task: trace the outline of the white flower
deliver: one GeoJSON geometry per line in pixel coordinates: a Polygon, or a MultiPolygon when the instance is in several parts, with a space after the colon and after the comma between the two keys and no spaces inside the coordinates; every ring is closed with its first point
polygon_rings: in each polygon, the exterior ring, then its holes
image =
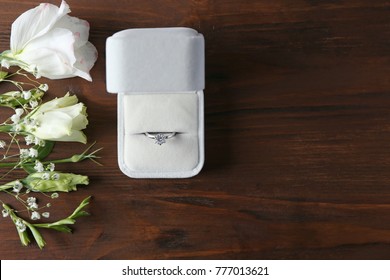
{"type": "Polygon", "coordinates": [[[0,149],[4,149],[6,146],[6,142],[2,140],[0,140],[0,149]]]}
{"type": "Polygon", "coordinates": [[[52,199],[55,199],[59,197],[59,194],[55,192],[56,193],[52,193],[51,196],[52,199]]]}
{"type": "Polygon", "coordinates": [[[18,109],[15,109],[15,114],[20,117],[21,116],[23,115],[24,111],[24,110],[20,108],[16,108],[18,109]]]}
{"type": "Polygon", "coordinates": [[[36,137],[35,136],[34,143],[36,145],[41,146],[45,146],[45,141],[40,139],[36,137]]]}
{"type": "Polygon", "coordinates": [[[10,61],[3,59],[5,60],[1,60],[1,65],[0,63],[1,67],[7,68],[7,69],[11,66],[9,62],[10,61]]]}
{"type": "Polygon", "coordinates": [[[28,205],[30,209],[35,210],[33,209],[38,209],[38,204],[34,202],[33,203],[29,203],[28,205]]]}
{"type": "Polygon", "coordinates": [[[42,172],[44,171],[44,167],[42,163],[41,162],[37,160],[35,163],[34,169],[38,172],[42,172]]]}
{"type": "Polygon", "coordinates": [[[52,179],[55,180],[59,180],[60,176],[58,173],[54,173],[52,176],[52,179]]]}
{"type": "Polygon", "coordinates": [[[34,100],[30,100],[29,103],[32,109],[36,108],[38,105],[39,104],[38,101],[34,100]]]}
{"type": "Polygon", "coordinates": [[[27,201],[26,199],[27,204],[29,204],[29,205],[33,203],[36,203],[36,198],[34,197],[28,197],[27,201]]]}
{"type": "MultiPolygon", "coordinates": [[[[50,163],[47,165],[47,169],[52,172],[55,170],[55,164],[54,163],[50,163]]],[[[55,175],[54,173],[53,177],[55,175]]]]}
{"type": "Polygon", "coordinates": [[[17,219],[19,220],[16,220],[15,224],[17,228],[18,231],[22,233],[23,232],[26,230],[26,226],[22,220],[21,219],[17,219]]]}
{"type": "Polygon", "coordinates": [[[20,119],[20,118],[21,117],[16,114],[15,114],[11,116],[11,121],[15,124],[19,123],[20,119]]]}
{"type": "Polygon", "coordinates": [[[92,80],[89,73],[97,58],[97,49],[88,41],[89,33],[89,25],[87,21],[66,15],[70,12],[68,4],[63,0],[60,7],[47,3],[43,3],[36,7],[27,11],[17,18],[12,25],[11,34],[11,50],[2,53],[3,57],[2,63],[5,67],[7,62],[11,65],[16,65],[32,73],[38,77],[43,76],[52,79],[58,79],[79,76],[90,81],[92,80]],[[5,63],[4,64],[4,60],[9,60],[5,63]]]}
{"type": "Polygon", "coordinates": [[[40,214],[38,214],[40,213],[35,211],[31,213],[31,219],[33,220],[37,220],[41,218],[40,214]]]}
{"type": "Polygon", "coordinates": [[[46,84],[40,84],[38,88],[41,90],[45,92],[49,89],[49,86],[46,84]]]}
{"type": "Polygon", "coordinates": [[[9,212],[5,209],[2,210],[2,215],[4,218],[9,216],[9,212]]]}
{"type": "Polygon", "coordinates": [[[26,117],[31,118],[32,120],[32,124],[26,126],[25,131],[43,140],[64,141],[69,141],[86,143],[86,136],[81,130],[85,129],[88,123],[86,112],[86,108],[83,103],[78,103],[77,97],[67,94],[63,97],[54,99],[48,102],[42,104],[34,111],[26,117]]]}
{"type": "Polygon", "coordinates": [[[43,173],[41,179],[44,180],[49,180],[50,178],[50,174],[48,172],[44,172],[46,173],[43,173]]]}
{"type": "Polygon", "coordinates": [[[23,187],[23,184],[19,181],[18,180],[14,182],[13,191],[13,192],[18,193],[20,192],[23,187]]]}
{"type": "Polygon", "coordinates": [[[49,218],[50,217],[50,213],[48,212],[43,212],[42,215],[44,218],[49,218]]]}
{"type": "Polygon", "coordinates": [[[29,100],[30,99],[32,95],[31,91],[23,91],[22,93],[23,97],[25,100],[29,100]]]}
{"type": "Polygon", "coordinates": [[[38,150],[34,148],[30,148],[29,151],[29,157],[35,158],[38,157],[38,150]]]}
{"type": "Polygon", "coordinates": [[[18,132],[20,132],[22,130],[22,126],[20,124],[16,124],[15,126],[14,124],[13,131],[18,132]]]}
{"type": "Polygon", "coordinates": [[[29,156],[29,150],[27,149],[20,149],[20,158],[28,158],[29,156]]]}
{"type": "Polygon", "coordinates": [[[32,145],[30,144],[34,143],[34,141],[35,137],[31,135],[27,135],[25,138],[26,145],[32,145]]]}

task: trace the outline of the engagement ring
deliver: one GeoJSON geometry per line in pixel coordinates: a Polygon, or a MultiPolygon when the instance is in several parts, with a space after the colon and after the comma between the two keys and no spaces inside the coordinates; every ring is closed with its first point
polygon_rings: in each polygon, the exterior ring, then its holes
{"type": "Polygon", "coordinates": [[[144,135],[151,139],[154,139],[156,144],[161,145],[167,142],[166,141],[166,140],[171,138],[175,136],[176,134],[176,132],[157,132],[153,133],[145,132],[144,135]]]}

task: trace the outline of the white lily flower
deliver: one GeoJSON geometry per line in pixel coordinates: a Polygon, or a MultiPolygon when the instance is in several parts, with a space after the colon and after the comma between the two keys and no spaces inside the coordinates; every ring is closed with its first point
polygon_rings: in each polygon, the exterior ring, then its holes
{"type": "Polygon", "coordinates": [[[54,99],[41,105],[27,117],[33,119],[33,124],[25,126],[25,131],[42,140],[62,141],[66,141],[86,143],[87,140],[85,135],[81,130],[85,129],[88,123],[86,112],[86,106],[82,103],[78,103],[77,97],[67,94],[63,97],[54,99]]]}
{"type": "Polygon", "coordinates": [[[11,50],[3,52],[0,56],[1,65],[6,66],[11,66],[16,65],[32,73],[38,77],[43,76],[52,79],[59,79],[79,76],[89,81],[92,81],[89,71],[93,66],[97,58],[97,49],[88,41],[89,33],[89,25],[87,21],[66,15],[71,12],[68,5],[64,0],[59,7],[48,3],[44,3],[34,8],[27,11],[18,17],[12,25],[10,45],[11,50]]]}

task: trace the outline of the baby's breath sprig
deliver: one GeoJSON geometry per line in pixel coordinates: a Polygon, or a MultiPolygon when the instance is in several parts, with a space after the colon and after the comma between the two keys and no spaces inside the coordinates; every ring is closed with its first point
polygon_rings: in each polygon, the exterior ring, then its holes
{"type": "Polygon", "coordinates": [[[50,229],[62,232],[71,233],[72,229],[67,225],[73,225],[76,221],[76,219],[80,217],[89,215],[90,214],[83,209],[89,204],[91,197],[89,196],[82,201],[78,207],[74,210],[72,214],[65,218],[51,223],[31,223],[19,217],[11,207],[4,203],[2,204],[3,208],[3,217],[10,217],[15,226],[21,241],[22,245],[26,246],[30,244],[31,241],[28,234],[28,230],[30,231],[35,241],[38,245],[40,249],[43,249],[46,243],[38,228],[43,228],[50,229]]]}
{"type": "MultiPolygon", "coordinates": [[[[17,156],[19,156],[16,161],[12,162],[1,162],[2,160],[0,158],[0,167],[14,167],[23,168],[27,171],[36,172],[34,171],[41,172],[46,169],[47,170],[51,170],[56,164],[67,163],[77,163],[88,159],[94,162],[99,165],[102,165],[96,160],[101,158],[95,154],[100,151],[104,148],[99,148],[92,151],[92,147],[97,143],[95,142],[80,154],[76,154],[68,158],[58,159],[53,159],[49,161],[40,161],[47,156],[46,153],[41,152],[45,146],[47,150],[54,148],[52,147],[48,147],[47,144],[54,145],[54,141],[50,143],[46,143],[41,149],[38,145],[36,153],[35,151],[35,147],[28,149],[21,149],[20,154],[16,155],[7,156],[7,158],[14,158],[17,156]]],[[[3,140],[4,147],[7,145],[3,140]]],[[[2,144],[0,140],[0,150],[2,144]]]]}
{"type": "Polygon", "coordinates": [[[42,84],[32,79],[26,74],[21,70],[19,70],[14,73],[10,74],[4,71],[0,71],[0,82],[9,83],[15,86],[17,89],[1,94],[0,95],[0,106],[6,107],[15,108],[20,106],[25,109],[33,109],[37,107],[41,102],[41,100],[45,93],[49,88],[47,84],[42,84]],[[29,82],[16,81],[11,79],[15,75],[26,77],[29,82]]]}

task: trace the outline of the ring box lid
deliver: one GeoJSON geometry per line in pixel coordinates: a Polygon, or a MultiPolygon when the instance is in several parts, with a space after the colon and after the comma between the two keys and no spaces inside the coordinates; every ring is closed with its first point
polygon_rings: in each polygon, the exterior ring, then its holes
{"type": "Polygon", "coordinates": [[[111,93],[173,92],[189,92],[200,91],[204,89],[205,82],[204,49],[204,40],[203,35],[192,29],[188,28],[155,28],[151,29],[130,29],[119,32],[108,38],[106,42],[106,57],[107,91],[111,93]]]}

